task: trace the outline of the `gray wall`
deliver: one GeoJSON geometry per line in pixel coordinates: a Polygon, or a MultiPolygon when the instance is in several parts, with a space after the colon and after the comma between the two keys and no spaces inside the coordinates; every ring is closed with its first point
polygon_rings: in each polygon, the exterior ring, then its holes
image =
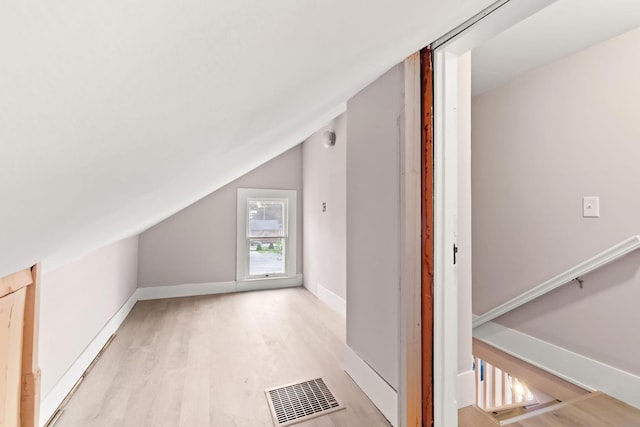
{"type": "Polygon", "coordinates": [[[68,264],[43,274],[40,299],[39,363],[42,373],[42,398],[46,397],[56,383],[72,365],[98,333],[136,290],[137,274],[138,236],[135,236],[96,250],[68,264]]]}
{"type": "Polygon", "coordinates": [[[404,85],[403,64],[396,66],[351,99],[347,105],[347,322],[347,345],[353,350],[394,388],[398,389],[399,359],[399,284],[400,270],[399,249],[400,227],[400,140],[403,109],[404,85]]]}
{"type": "MultiPolygon", "coordinates": [[[[138,282],[140,287],[174,285],[190,283],[222,282],[235,280],[236,270],[236,210],[237,188],[264,188],[298,190],[298,212],[302,212],[302,148],[297,146],[275,158],[153,227],[140,235],[139,270],[138,282]]],[[[297,267],[298,273],[302,272],[303,263],[302,254],[302,217],[300,213],[297,224],[297,267]]]]}
{"type": "Polygon", "coordinates": [[[304,142],[302,159],[303,169],[304,253],[304,278],[305,286],[316,295],[319,284],[345,300],[346,298],[346,145],[347,139],[346,114],[343,114],[304,142]],[[322,136],[326,130],[334,130],[336,134],[336,146],[328,148],[324,148],[322,136]],[[326,212],[322,211],[322,202],[326,202],[326,212]]]}
{"type": "MultiPolygon", "coordinates": [[[[624,239],[640,232],[640,196],[638,192],[640,147],[640,28],[527,74],[497,89],[474,98],[472,102],[473,251],[473,309],[478,315],[624,239]],[[582,196],[600,196],[601,218],[582,218],[582,196]]],[[[507,326],[636,374],[640,374],[640,309],[640,253],[634,253],[585,277],[585,289],[570,284],[497,320],[507,326]]]]}

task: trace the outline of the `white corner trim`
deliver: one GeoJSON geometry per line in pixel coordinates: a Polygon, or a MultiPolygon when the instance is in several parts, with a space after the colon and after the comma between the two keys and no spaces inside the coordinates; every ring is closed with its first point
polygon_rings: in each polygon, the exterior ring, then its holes
{"type": "Polygon", "coordinates": [[[345,347],[345,370],[347,373],[369,398],[391,424],[393,427],[398,427],[398,398],[397,391],[390,386],[383,378],[364,361],[348,346],[345,347]]]}
{"type": "Polygon", "coordinates": [[[236,292],[236,281],[229,281],[227,282],[215,282],[191,284],[185,284],[169,286],[143,287],[137,289],[138,300],[146,300],[181,297],[215,294],[236,292]]]}
{"type": "Polygon", "coordinates": [[[40,417],[39,424],[41,427],[46,423],[66,397],[107,342],[113,333],[115,333],[119,327],[126,318],[138,300],[138,288],[99,332],[71,366],[57,382],[48,394],[41,399],[40,406],[40,417]]]}
{"type": "Polygon", "coordinates": [[[599,390],[640,409],[640,377],[587,357],[493,322],[489,322],[473,330],[474,337],[509,354],[588,390],[599,390]]]}
{"type": "Polygon", "coordinates": [[[318,298],[325,303],[343,318],[346,318],[346,301],[342,298],[333,292],[326,288],[320,284],[318,284],[317,287],[318,298]]]}
{"type": "Polygon", "coordinates": [[[462,408],[468,406],[476,404],[475,389],[475,373],[472,369],[458,374],[457,381],[457,386],[458,408],[462,408]]]}
{"type": "Polygon", "coordinates": [[[236,290],[240,292],[245,291],[274,289],[303,286],[303,275],[299,273],[292,277],[271,278],[265,279],[257,279],[241,281],[236,281],[236,290]]]}

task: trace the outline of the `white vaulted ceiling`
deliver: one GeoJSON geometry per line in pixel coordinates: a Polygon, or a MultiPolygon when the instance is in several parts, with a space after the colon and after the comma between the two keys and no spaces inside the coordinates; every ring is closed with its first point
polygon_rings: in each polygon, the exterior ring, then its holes
{"type": "Polygon", "coordinates": [[[477,95],[497,87],[524,73],[575,53],[640,26],[640,0],[559,0],[482,44],[472,52],[472,76],[473,94],[477,95]]]}
{"type": "Polygon", "coordinates": [[[112,0],[0,1],[0,277],[41,260],[51,267],[100,246],[140,232],[303,140],[337,113],[346,100],[394,64],[490,4],[492,0],[277,0],[267,1],[255,0],[112,0]]]}

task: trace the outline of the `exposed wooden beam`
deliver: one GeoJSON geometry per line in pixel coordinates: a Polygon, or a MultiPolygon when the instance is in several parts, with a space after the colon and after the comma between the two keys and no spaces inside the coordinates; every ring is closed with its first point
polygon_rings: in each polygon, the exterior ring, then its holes
{"type": "Polygon", "coordinates": [[[431,47],[427,47],[420,51],[422,90],[422,151],[421,159],[422,165],[422,245],[422,340],[422,414],[424,427],[431,427],[433,423],[434,404],[433,393],[433,343],[434,321],[433,315],[434,301],[433,297],[434,287],[434,191],[434,155],[433,122],[433,59],[431,47]]]}

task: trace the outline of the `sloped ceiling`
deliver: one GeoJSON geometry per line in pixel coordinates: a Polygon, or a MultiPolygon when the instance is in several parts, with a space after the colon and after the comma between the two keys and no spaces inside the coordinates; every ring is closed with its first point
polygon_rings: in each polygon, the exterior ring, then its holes
{"type": "Polygon", "coordinates": [[[472,51],[472,85],[473,95],[477,95],[495,88],[527,72],[580,51],[640,26],[640,0],[559,0],[487,41],[472,51]]]}
{"type": "Polygon", "coordinates": [[[490,4],[492,0],[270,0],[187,0],[183,1],[155,0],[29,0],[0,2],[0,277],[43,259],[49,269],[100,246],[140,232],[296,144],[339,113],[344,102],[390,67],[490,4]]]}

